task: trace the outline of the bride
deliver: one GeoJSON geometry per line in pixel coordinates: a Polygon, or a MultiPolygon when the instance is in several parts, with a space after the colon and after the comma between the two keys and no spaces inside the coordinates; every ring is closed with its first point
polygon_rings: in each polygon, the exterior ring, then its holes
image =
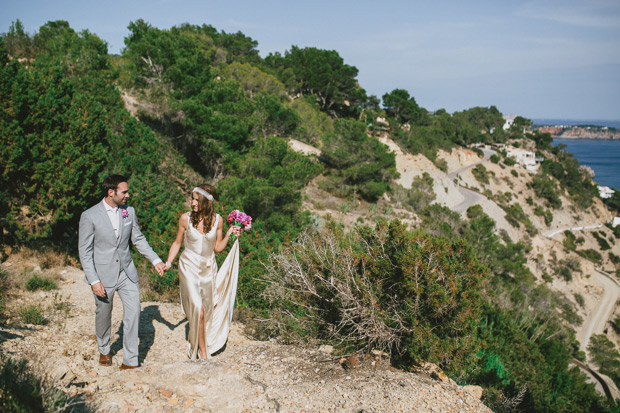
{"type": "Polygon", "coordinates": [[[223,347],[227,340],[232,316],[237,286],[239,255],[238,239],[237,239],[219,271],[214,254],[224,251],[232,232],[238,238],[240,232],[240,226],[231,226],[222,238],[223,220],[220,215],[215,213],[213,202],[218,199],[215,186],[204,184],[192,190],[191,211],[183,214],[179,219],[177,235],[170,248],[166,266],[169,270],[183,243],[184,249],[178,262],[181,301],[182,309],[189,321],[188,348],[188,355],[191,360],[208,358],[223,347]]]}

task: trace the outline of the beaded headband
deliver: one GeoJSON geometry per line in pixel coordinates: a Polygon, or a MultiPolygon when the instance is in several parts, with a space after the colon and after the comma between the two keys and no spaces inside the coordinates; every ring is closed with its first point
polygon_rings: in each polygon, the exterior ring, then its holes
{"type": "Polygon", "coordinates": [[[192,192],[196,192],[202,195],[209,200],[212,201],[214,200],[214,197],[209,193],[201,188],[197,187],[195,187],[192,191],[192,192]]]}

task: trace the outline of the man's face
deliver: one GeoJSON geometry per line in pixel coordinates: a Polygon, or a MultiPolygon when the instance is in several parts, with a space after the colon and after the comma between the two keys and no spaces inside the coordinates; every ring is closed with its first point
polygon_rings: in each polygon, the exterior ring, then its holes
{"type": "Polygon", "coordinates": [[[122,206],[126,204],[128,197],[129,199],[128,184],[125,182],[121,182],[117,187],[116,191],[109,190],[108,193],[111,197],[112,202],[117,206],[122,206]]]}

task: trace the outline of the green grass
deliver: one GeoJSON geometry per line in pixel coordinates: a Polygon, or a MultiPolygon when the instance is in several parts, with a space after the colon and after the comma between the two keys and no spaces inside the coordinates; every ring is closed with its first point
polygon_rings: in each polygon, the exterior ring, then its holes
{"type": "Polygon", "coordinates": [[[43,290],[48,291],[58,288],[55,282],[51,278],[47,277],[41,277],[34,273],[27,281],[25,285],[26,290],[31,291],[43,290]]]}
{"type": "Polygon", "coordinates": [[[39,325],[43,325],[47,324],[47,320],[44,316],[40,307],[36,305],[27,305],[29,306],[22,307],[20,311],[20,315],[24,323],[28,324],[39,325]]]}

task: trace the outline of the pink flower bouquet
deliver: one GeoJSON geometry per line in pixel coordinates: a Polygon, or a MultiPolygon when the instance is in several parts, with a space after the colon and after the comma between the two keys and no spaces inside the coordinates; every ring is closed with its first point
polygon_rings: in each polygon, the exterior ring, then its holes
{"type": "Polygon", "coordinates": [[[240,226],[241,228],[240,232],[247,231],[251,229],[252,218],[248,215],[238,210],[232,210],[228,216],[227,222],[232,225],[240,226]]]}

